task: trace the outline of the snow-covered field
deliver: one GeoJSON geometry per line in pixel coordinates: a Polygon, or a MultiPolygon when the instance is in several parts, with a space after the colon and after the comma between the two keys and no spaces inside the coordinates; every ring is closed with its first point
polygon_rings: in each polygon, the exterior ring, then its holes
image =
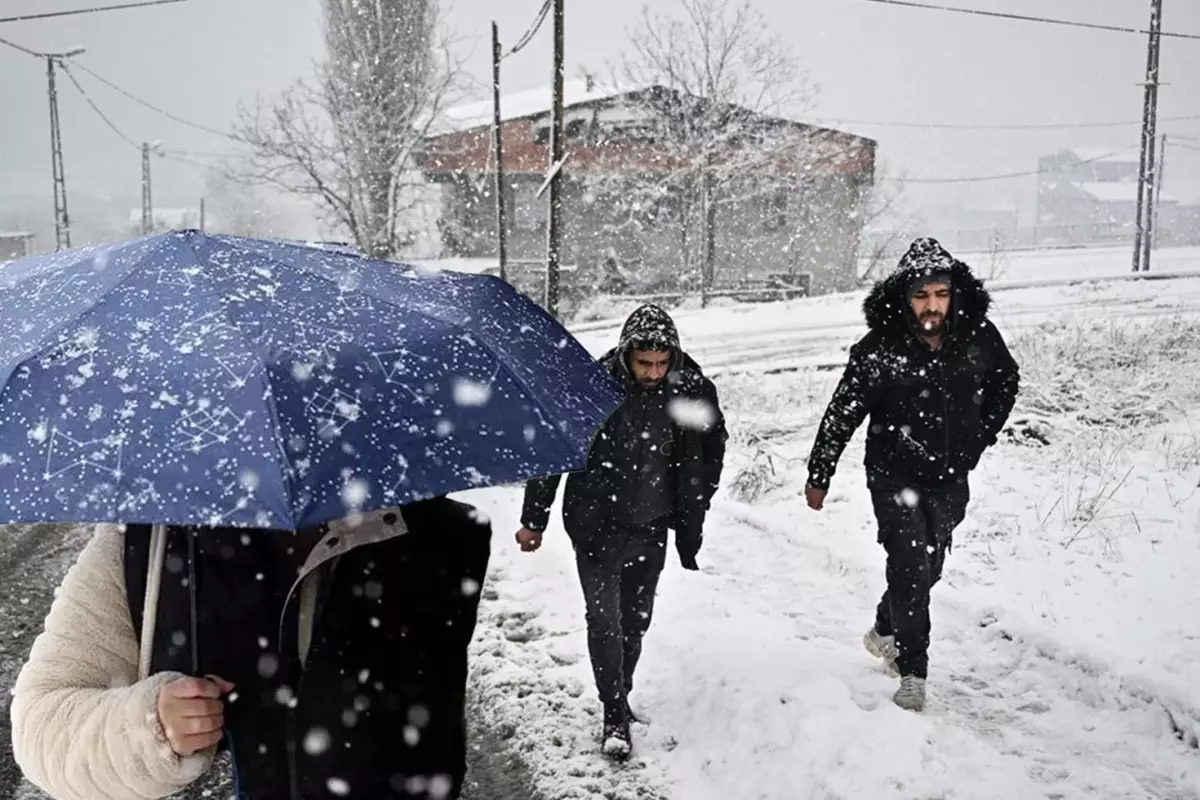
{"type": "MultiPolygon", "coordinates": [[[[837,364],[861,330],[858,294],[766,306],[720,308],[679,315],[685,345],[716,371],[733,438],[724,486],[710,518],[699,573],[684,573],[671,552],[632,700],[650,722],[635,728],[635,761],[615,769],[596,752],[599,712],[586,655],[582,600],[568,541],[556,524],[539,554],[520,554],[510,536],[518,525],[519,492],[499,488],[474,495],[495,525],[494,565],[472,667],[481,709],[532,767],[537,788],[546,798],[1021,798],[1200,798],[1200,405],[1200,280],[1101,283],[996,292],[994,317],[1023,363],[1024,387],[1013,420],[1014,437],[990,452],[973,478],[973,503],[934,595],[929,707],[923,716],[902,712],[889,702],[895,684],[861,648],[884,578],[861,466],[862,432],[844,457],[823,514],[803,507],[804,459],[838,371],[806,368],[837,364]]],[[[580,335],[595,352],[612,345],[616,328],[602,324],[580,335]]],[[[1177,251],[1177,270],[1200,269],[1200,252],[1177,251]]]]}

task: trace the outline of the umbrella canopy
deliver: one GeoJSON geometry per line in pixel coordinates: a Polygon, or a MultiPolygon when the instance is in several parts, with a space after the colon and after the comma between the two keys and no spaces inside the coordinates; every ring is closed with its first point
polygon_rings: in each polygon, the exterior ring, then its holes
{"type": "Polygon", "coordinates": [[[594,432],[621,401],[618,389],[578,342],[534,303],[496,278],[429,271],[296,244],[183,231],[16,260],[0,272],[0,522],[106,521],[296,529],[357,513],[447,493],[582,469],[594,432]]]}

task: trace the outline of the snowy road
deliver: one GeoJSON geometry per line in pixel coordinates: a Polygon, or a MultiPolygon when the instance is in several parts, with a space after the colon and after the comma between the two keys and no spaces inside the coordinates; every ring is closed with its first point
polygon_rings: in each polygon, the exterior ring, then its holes
{"type": "MultiPolygon", "coordinates": [[[[570,546],[555,517],[541,552],[527,556],[497,537],[485,636],[475,645],[476,682],[492,717],[512,725],[511,748],[529,755],[537,791],[554,798],[629,797],[771,800],[796,797],[993,800],[1200,800],[1200,642],[1194,632],[1200,601],[1194,578],[1200,563],[1200,444],[1193,392],[1156,390],[1172,421],[1159,427],[1056,436],[1045,449],[1004,444],[988,454],[972,482],[974,499],[934,597],[929,706],[921,716],[900,711],[889,700],[896,684],[861,647],[885,577],[863,473],[861,435],[845,453],[824,514],[813,514],[800,501],[805,458],[837,373],[808,371],[804,366],[840,367],[847,347],[863,333],[859,294],[759,306],[740,305],[677,314],[685,345],[718,380],[733,435],[725,484],[706,530],[700,573],[685,573],[670,551],[632,700],[651,722],[635,727],[635,761],[613,770],[596,751],[597,707],[588,661],[581,595],[570,546]],[[751,505],[733,500],[734,482],[754,460],[757,442],[772,459],[763,493],[751,505]]],[[[1200,279],[1153,282],[1111,282],[997,291],[994,319],[1007,335],[1046,324],[1046,344],[1024,342],[1030,375],[1056,376],[1036,353],[1112,351],[1113,344],[1145,334],[1163,338],[1194,329],[1200,316],[1200,279]]],[[[471,499],[489,512],[498,531],[516,530],[520,492],[491,489],[471,499]]],[[[584,325],[578,336],[594,354],[615,345],[620,323],[584,325]]],[[[1096,378],[1088,395],[1101,406],[1125,389],[1127,374],[1114,368],[1096,378]]],[[[1158,388],[1180,366],[1166,355],[1137,382],[1158,388]]]]}

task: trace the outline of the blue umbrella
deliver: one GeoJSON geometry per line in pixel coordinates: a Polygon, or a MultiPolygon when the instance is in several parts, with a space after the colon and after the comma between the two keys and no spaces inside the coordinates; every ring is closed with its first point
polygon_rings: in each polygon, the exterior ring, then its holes
{"type": "Polygon", "coordinates": [[[498,279],[414,268],[275,240],[257,240],[184,231],[16,260],[0,271],[0,522],[107,521],[294,529],[421,498],[581,469],[594,432],[619,403],[618,389],[578,342],[535,304],[498,279]]]}

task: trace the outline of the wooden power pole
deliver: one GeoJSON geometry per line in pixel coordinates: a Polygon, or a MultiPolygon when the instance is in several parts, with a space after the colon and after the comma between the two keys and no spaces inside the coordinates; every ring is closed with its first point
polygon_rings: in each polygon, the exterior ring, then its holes
{"type": "Polygon", "coordinates": [[[550,164],[546,278],[545,285],[545,310],[553,317],[558,318],[560,276],[559,272],[562,246],[562,169],[564,125],[564,82],[565,0],[554,0],[553,11],[554,18],[553,101],[549,160],[550,164]]]}
{"type": "Polygon", "coordinates": [[[1153,228],[1155,181],[1155,156],[1158,90],[1159,86],[1159,63],[1162,11],[1162,0],[1151,0],[1151,13],[1146,74],[1138,184],[1136,198],[1135,242],[1133,258],[1133,271],[1148,271],[1150,267],[1151,244],[1153,236],[1153,228]]]}

